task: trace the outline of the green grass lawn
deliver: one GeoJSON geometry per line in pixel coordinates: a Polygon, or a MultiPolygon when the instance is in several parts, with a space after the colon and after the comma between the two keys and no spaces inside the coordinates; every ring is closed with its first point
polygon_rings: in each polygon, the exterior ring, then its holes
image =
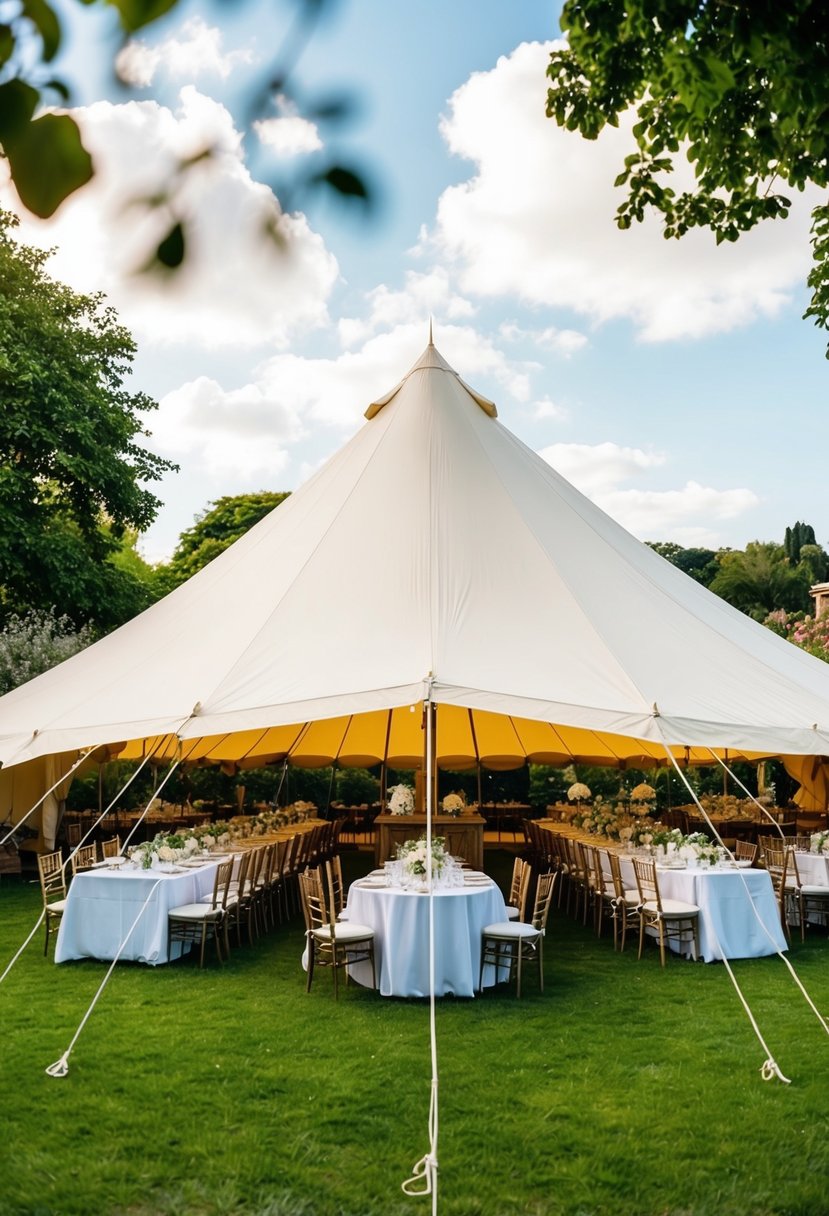
{"type": "MultiPolygon", "coordinates": [[[[2,1087],[0,1126],[0,1213],[53,1216],[375,1216],[430,1212],[430,1200],[404,1197],[399,1186],[428,1147],[429,1051],[428,1002],[386,999],[351,984],[335,1005],[329,973],[321,972],[307,996],[300,964],[302,925],[294,920],[251,947],[235,950],[229,965],[198,970],[189,959],[158,970],[124,963],[115,973],[71,1057],[69,1077],[53,1080],[43,1070],[63,1053],[105,970],[92,960],[57,966],[43,959],[40,936],[0,988],[2,1087]]],[[[653,947],[640,962],[553,910],[548,931],[544,996],[529,977],[521,1002],[504,987],[471,1002],[445,998],[437,1004],[440,1071],[440,1211],[447,1216],[593,1216],[818,1216],[829,1211],[829,1142],[826,1113],[829,1040],[777,958],[735,963],[735,971],[791,1087],[759,1078],[763,1055],[722,966],[671,960],[663,972],[653,947]]],[[[37,887],[5,879],[0,887],[0,971],[21,941],[40,909],[37,887]]],[[[820,935],[792,949],[792,959],[821,1011],[829,1010],[829,942],[820,935]]],[[[504,853],[487,856],[501,877],[509,864],[504,853]]],[[[369,868],[366,855],[350,855],[349,864],[369,868]]]]}

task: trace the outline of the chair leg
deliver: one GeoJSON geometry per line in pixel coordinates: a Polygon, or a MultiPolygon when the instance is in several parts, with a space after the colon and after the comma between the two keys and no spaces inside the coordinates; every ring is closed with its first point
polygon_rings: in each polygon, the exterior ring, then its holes
{"type": "Polygon", "coordinates": [[[660,962],[663,969],[665,965],[665,934],[663,921],[660,919],[658,923],[659,933],[660,962]]]}
{"type": "Polygon", "coordinates": [[[543,937],[539,937],[537,945],[539,974],[539,990],[542,995],[544,990],[543,973],[543,937]]]}
{"type": "Polygon", "coordinates": [[[521,992],[521,985],[522,963],[523,950],[519,941],[517,952],[517,974],[516,999],[520,998],[521,992]]]}
{"type": "Polygon", "coordinates": [[[314,940],[310,934],[307,935],[308,951],[306,993],[310,993],[313,976],[315,957],[315,945],[314,940]]]}

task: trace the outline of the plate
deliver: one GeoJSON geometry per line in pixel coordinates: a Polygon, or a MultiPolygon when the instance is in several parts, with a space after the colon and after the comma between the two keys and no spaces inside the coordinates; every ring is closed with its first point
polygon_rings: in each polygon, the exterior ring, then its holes
{"type": "Polygon", "coordinates": [[[387,885],[385,878],[365,878],[355,881],[354,885],[363,888],[385,888],[387,885]]]}
{"type": "Polygon", "coordinates": [[[93,863],[92,864],[91,868],[99,869],[100,868],[117,868],[127,863],[127,859],[124,857],[112,857],[93,863]]]}

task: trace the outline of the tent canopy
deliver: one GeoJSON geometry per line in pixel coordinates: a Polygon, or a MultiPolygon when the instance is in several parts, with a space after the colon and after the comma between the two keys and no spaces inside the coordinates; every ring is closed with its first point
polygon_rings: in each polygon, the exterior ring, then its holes
{"type": "Polygon", "coordinates": [[[0,762],[7,766],[105,743],[136,756],[155,746],[193,760],[253,763],[289,757],[304,764],[390,762],[401,767],[423,756],[420,705],[427,696],[438,705],[438,761],[445,767],[512,767],[526,759],[641,764],[664,758],[667,745],[682,759],[710,759],[710,748],[735,756],[829,753],[829,668],[725,604],[629,535],[502,426],[491,403],[466,386],[431,344],[398,386],[367,409],[368,422],[304,486],[191,580],[119,630],[0,700],[0,762]]]}

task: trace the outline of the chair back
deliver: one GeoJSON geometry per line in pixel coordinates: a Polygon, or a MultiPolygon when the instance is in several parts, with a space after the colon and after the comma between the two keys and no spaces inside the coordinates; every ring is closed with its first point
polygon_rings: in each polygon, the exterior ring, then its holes
{"type": "Polygon", "coordinates": [[[662,909],[657,877],[656,866],[653,861],[634,857],[633,864],[641,903],[655,903],[660,913],[662,909]]]}
{"type": "Polygon", "coordinates": [[[602,897],[605,892],[604,872],[599,857],[600,850],[595,845],[582,844],[582,851],[585,863],[585,870],[587,880],[597,894],[602,897]]]}
{"type": "Polygon", "coordinates": [[[326,880],[329,899],[329,905],[332,911],[333,920],[337,918],[344,909],[346,901],[345,887],[343,879],[341,861],[339,855],[335,856],[324,863],[326,880]]]}
{"type": "Polygon", "coordinates": [[[597,847],[595,851],[598,867],[601,878],[601,889],[604,895],[616,894],[615,882],[613,877],[612,860],[613,855],[608,848],[597,847]]]}
{"type": "Polygon", "coordinates": [[[40,882],[44,906],[48,906],[49,902],[66,896],[65,870],[60,850],[51,853],[39,855],[37,859],[40,882]]]}
{"type": "Polygon", "coordinates": [[[546,930],[546,926],[553,894],[558,875],[557,871],[540,875],[537,881],[531,925],[542,933],[546,930]]]}
{"type": "Polygon", "coordinates": [[[272,875],[274,881],[283,881],[286,876],[286,867],[289,859],[290,847],[291,843],[289,839],[284,839],[276,842],[272,875]]]}
{"type": "Polygon", "coordinates": [[[764,849],[766,869],[770,876],[775,893],[780,897],[785,889],[789,850],[781,844],[777,845],[770,844],[764,849]]]}
{"type": "Polygon", "coordinates": [[[793,840],[793,846],[796,850],[806,852],[810,851],[811,845],[811,836],[797,834],[793,840]]]}
{"type": "Polygon", "coordinates": [[[246,850],[240,853],[239,865],[237,873],[237,889],[240,902],[244,900],[249,891],[249,884],[250,868],[253,855],[252,850],[246,850]]]}
{"type": "Polygon", "coordinates": [[[121,846],[120,837],[116,835],[110,839],[102,841],[101,846],[102,858],[108,858],[120,856],[121,846]]]}
{"type": "Polygon", "coordinates": [[[64,824],[65,840],[70,848],[80,844],[82,833],[80,822],[73,822],[64,824]]]}
{"type": "Polygon", "coordinates": [[[256,890],[265,856],[267,846],[260,845],[249,850],[249,863],[247,877],[248,889],[251,894],[256,890]]]}
{"type": "Polygon", "coordinates": [[[70,856],[71,867],[73,876],[79,872],[87,871],[97,862],[97,849],[95,844],[79,846],[75,849],[70,856]]]}
{"type": "Polygon", "coordinates": [[[347,820],[347,816],[340,816],[333,821],[330,845],[333,852],[337,851],[339,847],[340,837],[347,820]]]}
{"type": "Polygon", "coordinates": [[[311,933],[331,924],[323,884],[319,870],[307,868],[299,873],[298,877],[307,932],[311,933]]]}
{"type": "Polygon", "coordinates": [[[228,898],[228,894],[233,872],[233,858],[231,857],[219,864],[216,871],[211,908],[226,911],[228,898]]]}
{"type": "Polygon", "coordinates": [[[752,864],[756,861],[758,852],[758,845],[745,840],[737,840],[735,847],[735,855],[738,860],[747,860],[752,862],[752,864]]]}
{"type": "Polygon", "coordinates": [[[792,882],[797,890],[801,889],[801,884],[795,848],[787,847],[785,851],[785,879],[790,886],[792,882]]]}
{"type": "Polygon", "coordinates": [[[526,883],[525,874],[526,864],[519,856],[514,859],[513,870],[507,903],[519,909],[519,917],[520,919],[522,893],[526,883]]]}
{"type": "Polygon", "coordinates": [[[608,852],[614,896],[618,902],[625,903],[625,892],[626,888],[621,871],[620,860],[616,853],[608,852]]]}

